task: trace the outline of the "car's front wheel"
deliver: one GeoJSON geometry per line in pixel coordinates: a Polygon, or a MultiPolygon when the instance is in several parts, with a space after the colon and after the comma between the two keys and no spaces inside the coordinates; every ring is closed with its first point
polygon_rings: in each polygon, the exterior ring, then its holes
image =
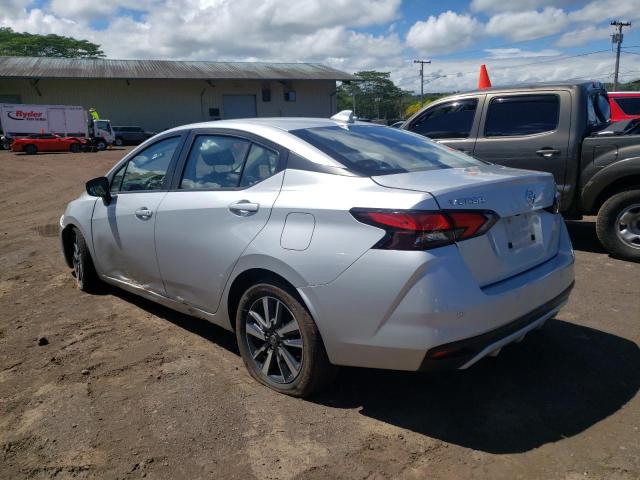
{"type": "Polygon", "coordinates": [[[122,138],[120,137],[116,137],[114,143],[116,146],[120,146],[119,147],[124,145],[124,142],[122,138]]]}
{"type": "Polygon", "coordinates": [[[236,333],[239,349],[244,362],[250,374],[260,382],[279,392],[298,397],[306,397],[318,391],[333,379],[336,368],[330,364],[321,338],[313,319],[306,308],[290,289],[275,282],[257,284],[249,288],[241,298],[236,315],[236,333]]]}
{"type": "Polygon", "coordinates": [[[75,142],[77,143],[72,143],[70,146],[70,152],[74,153],[78,153],[81,151],[81,147],[80,143],[79,143],[75,142]]]}
{"type": "Polygon", "coordinates": [[[623,259],[640,262],[640,190],[631,190],[613,195],[603,205],[598,214],[596,225],[597,235],[603,245],[612,256],[623,259]]]}
{"type": "Polygon", "coordinates": [[[79,229],[74,227],[73,229],[72,262],[76,284],[80,290],[87,292],[93,292],[98,289],[101,283],[94,266],[90,253],[83,236],[79,229]]]}
{"type": "Polygon", "coordinates": [[[28,155],[33,155],[37,154],[38,150],[36,146],[32,144],[30,144],[23,147],[23,151],[28,155]]]}

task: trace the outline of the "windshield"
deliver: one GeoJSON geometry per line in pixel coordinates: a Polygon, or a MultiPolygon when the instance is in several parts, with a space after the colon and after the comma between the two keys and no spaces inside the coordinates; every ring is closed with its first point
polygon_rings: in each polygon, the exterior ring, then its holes
{"type": "Polygon", "coordinates": [[[94,122],[96,123],[95,124],[98,129],[104,130],[108,132],[110,131],[110,122],[108,121],[98,120],[94,122]]]}
{"type": "Polygon", "coordinates": [[[451,168],[458,168],[482,165],[484,163],[452,149],[438,144],[422,136],[401,130],[376,126],[355,124],[347,126],[333,126],[294,130],[290,132],[327,154],[355,172],[369,176],[451,168]]]}

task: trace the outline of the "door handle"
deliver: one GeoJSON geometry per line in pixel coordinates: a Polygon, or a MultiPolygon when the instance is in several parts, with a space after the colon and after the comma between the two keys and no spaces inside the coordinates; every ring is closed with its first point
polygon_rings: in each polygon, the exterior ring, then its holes
{"type": "Polygon", "coordinates": [[[554,155],[560,154],[560,150],[551,148],[542,148],[544,149],[537,150],[536,153],[537,154],[544,157],[548,158],[554,155]]]}
{"type": "Polygon", "coordinates": [[[139,218],[145,220],[151,217],[153,213],[153,212],[146,207],[141,207],[135,211],[135,215],[139,218]]]}
{"type": "Polygon", "coordinates": [[[246,216],[255,213],[259,210],[259,204],[250,202],[246,200],[243,200],[232,204],[228,207],[231,212],[237,215],[242,216],[246,216]]]}

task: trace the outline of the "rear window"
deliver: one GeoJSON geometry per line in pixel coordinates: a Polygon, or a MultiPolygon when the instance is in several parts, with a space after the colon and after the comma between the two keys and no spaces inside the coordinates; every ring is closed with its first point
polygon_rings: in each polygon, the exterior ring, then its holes
{"type": "Polygon", "coordinates": [[[485,137],[529,135],[553,131],[557,128],[559,115],[559,97],[555,95],[524,95],[520,96],[510,96],[493,98],[489,106],[485,127],[485,137]]]}
{"type": "Polygon", "coordinates": [[[630,115],[640,115],[640,97],[618,97],[620,98],[615,98],[615,102],[618,104],[625,114],[630,115]]]}
{"type": "Polygon", "coordinates": [[[456,168],[482,165],[483,163],[451,148],[440,145],[422,136],[393,128],[357,124],[346,126],[334,126],[295,130],[290,132],[327,154],[347,167],[357,173],[369,176],[451,168],[456,168]]]}

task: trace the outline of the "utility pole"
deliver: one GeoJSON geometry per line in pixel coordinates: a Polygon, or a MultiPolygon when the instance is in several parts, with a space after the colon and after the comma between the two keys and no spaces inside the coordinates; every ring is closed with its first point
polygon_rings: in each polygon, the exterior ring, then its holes
{"type": "Polygon", "coordinates": [[[424,91],[424,64],[430,64],[431,62],[432,61],[418,60],[414,60],[413,62],[417,64],[419,63],[420,65],[421,90],[421,97],[420,95],[421,100],[421,104],[423,103],[424,91]]]}
{"type": "Polygon", "coordinates": [[[619,65],[620,59],[621,47],[623,40],[623,35],[622,31],[623,27],[630,27],[632,23],[628,22],[623,22],[619,21],[612,21],[610,26],[614,26],[618,31],[612,35],[612,42],[617,44],[616,58],[615,67],[614,78],[614,82],[613,91],[617,90],[618,85],[619,71],[619,65]]]}

